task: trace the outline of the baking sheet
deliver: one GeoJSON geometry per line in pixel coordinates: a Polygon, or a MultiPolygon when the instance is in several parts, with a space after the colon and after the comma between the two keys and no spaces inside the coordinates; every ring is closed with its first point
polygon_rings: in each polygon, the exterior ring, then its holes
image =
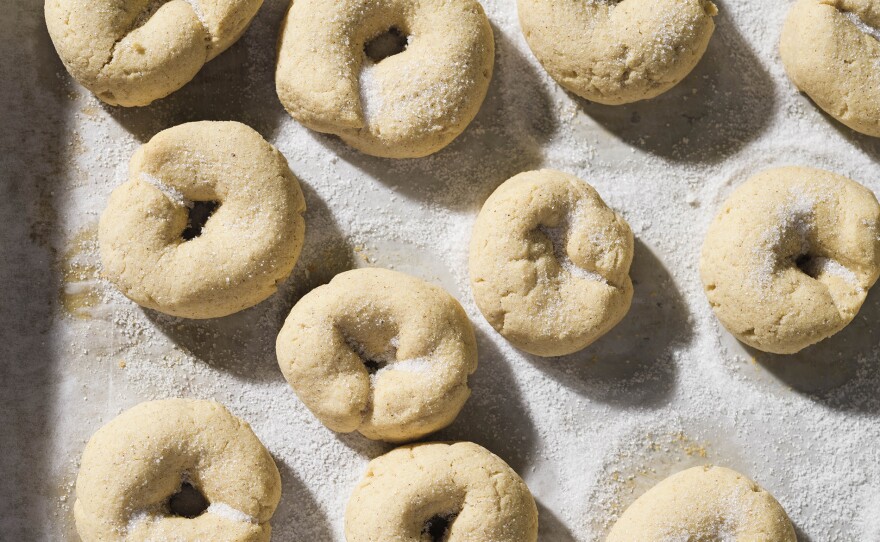
{"type": "Polygon", "coordinates": [[[143,400],[173,396],[214,397],[248,420],[276,458],[284,482],[282,502],[273,520],[275,540],[343,540],[343,514],[347,498],[369,459],[390,448],[352,435],[335,435],[316,422],[288,388],[274,362],[274,337],[294,300],[340,271],[359,266],[393,267],[444,286],[463,303],[478,332],[480,365],[471,382],[474,393],[455,423],[434,438],[476,441],[498,454],[523,475],[539,503],[541,541],[600,541],[617,514],[650,485],[683,467],[710,462],[740,469],[772,492],[791,515],[802,541],[880,541],[880,415],[877,326],[880,294],[872,292],[855,323],[838,336],[789,359],[748,351],[719,329],[698,284],[697,262],[701,239],[715,210],[730,190],[760,168],[796,163],[831,169],[880,190],[880,144],[837,125],[790,86],[775,49],[788,2],[719,0],[718,27],[704,60],[682,84],[656,100],[615,108],[590,104],[560,90],[537,65],[519,32],[513,0],[484,1],[498,45],[495,72],[487,100],[473,125],[447,149],[427,159],[395,161],[360,155],[333,138],[310,132],[288,118],[274,93],[274,46],[286,2],[267,0],[247,34],[180,91],[148,108],[123,109],[104,106],[72,81],[56,56],[45,29],[40,1],[7,2],[0,11],[0,98],[2,102],[0,226],[0,330],[0,468],[0,540],[75,540],[71,512],[78,459],[88,435],[123,409],[143,400]],[[308,203],[306,247],[292,277],[272,299],[239,314],[203,323],[172,318],[134,306],[100,278],[95,241],[96,222],[111,189],[124,181],[130,153],[158,131],[185,121],[233,119],[252,125],[284,153],[302,184],[308,203]],[[484,322],[471,299],[466,276],[467,239],[477,210],[491,191],[512,174],[542,166],[566,170],[588,180],[631,223],[637,238],[634,266],[635,298],[629,315],[609,335],[579,354],[549,361],[516,352],[484,322]]]}

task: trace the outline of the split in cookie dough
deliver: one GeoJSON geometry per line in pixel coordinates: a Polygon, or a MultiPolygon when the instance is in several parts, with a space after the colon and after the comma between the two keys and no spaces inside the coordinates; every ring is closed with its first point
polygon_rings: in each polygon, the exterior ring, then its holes
{"type": "Polygon", "coordinates": [[[347,542],[420,542],[431,541],[458,542],[533,542],[537,540],[538,516],[535,502],[526,484],[505,462],[481,446],[468,442],[452,443],[425,443],[398,448],[370,462],[364,477],[351,496],[346,512],[345,533],[347,542]]]}
{"type": "Polygon", "coordinates": [[[880,207],[873,193],[854,181],[827,171],[801,167],[784,167],[760,172],[733,192],[711,224],[703,244],[700,271],[706,295],[720,321],[737,339],[759,350],[781,354],[793,353],[835,334],[852,321],[880,273],[880,207]]]}
{"type": "Polygon", "coordinates": [[[142,106],[173,93],[191,80],[206,62],[214,58],[235,42],[242,35],[262,4],[262,0],[45,0],[45,16],[49,32],[56,49],[66,68],[76,80],[103,101],[111,105],[142,106]]]}
{"type": "Polygon", "coordinates": [[[606,542],[726,541],[735,542],[796,542],[796,534],[787,514],[774,497],[746,477],[730,469],[720,467],[706,466],[688,469],[665,479],[636,500],[621,516],[609,533],[606,542]]]}
{"type": "Polygon", "coordinates": [[[275,292],[278,284],[290,274],[298,258],[303,243],[305,202],[298,183],[283,156],[254,130],[237,122],[205,122],[187,123],[162,131],[138,149],[129,165],[129,181],[114,190],[99,223],[99,242],[104,275],[132,300],[141,305],[171,315],[189,318],[210,318],[224,316],[255,305],[275,292]]]}
{"type": "Polygon", "coordinates": [[[568,90],[588,100],[608,105],[619,105],[655,97],[671,89],[689,74],[704,54],[715,27],[712,19],[717,13],[716,5],[707,0],[518,0],[519,19],[525,37],[532,51],[553,79],[568,90]]]}
{"type": "Polygon", "coordinates": [[[275,86],[281,101],[291,116],[310,129],[338,135],[345,142],[366,154],[394,158],[422,157],[439,151],[461,133],[476,115],[485,97],[492,74],[494,59],[494,39],[490,23],[477,0],[294,0],[282,26],[275,86]]]}
{"type": "Polygon", "coordinates": [[[84,451],[76,484],[77,499],[74,508],[77,531],[84,542],[115,541],[135,542],[164,541],[268,542],[271,534],[270,520],[280,500],[281,490],[280,476],[272,457],[245,422],[235,417],[223,406],[213,401],[172,399],[142,403],[124,412],[97,431],[90,439],[84,451]]]}
{"type": "Polygon", "coordinates": [[[797,88],[805,93],[822,109],[831,116],[855,131],[871,136],[880,137],[880,0],[799,0],[791,7],[783,29],[780,44],[780,54],[788,75],[797,88]]]}
{"type": "Polygon", "coordinates": [[[339,273],[329,284],[317,288],[305,296],[294,306],[277,339],[276,348],[280,368],[293,389],[308,408],[330,429],[344,433],[356,431],[371,439],[399,442],[416,439],[450,425],[471,393],[467,381],[477,366],[476,339],[466,313],[455,299],[440,288],[399,272],[370,268],[339,273]]]}
{"type": "Polygon", "coordinates": [[[475,223],[470,246],[469,271],[475,301],[488,322],[518,349],[541,356],[561,356],[581,350],[610,330],[625,316],[631,304],[633,288],[629,274],[634,248],[633,234],[625,220],[606,205],[590,185],[575,177],[555,170],[538,170],[519,174],[502,184],[486,201],[475,223]]]}

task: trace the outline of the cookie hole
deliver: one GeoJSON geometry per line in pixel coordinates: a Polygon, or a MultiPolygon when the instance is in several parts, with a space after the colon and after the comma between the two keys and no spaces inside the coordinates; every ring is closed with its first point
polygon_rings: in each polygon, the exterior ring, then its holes
{"type": "Polygon", "coordinates": [[[804,273],[814,279],[818,277],[820,269],[819,262],[809,254],[804,254],[799,256],[795,260],[795,265],[804,273]]]}
{"type": "Polygon", "coordinates": [[[195,518],[203,514],[208,508],[210,503],[202,493],[190,483],[184,481],[179,491],[170,497],[167,504],[170,515],[190,519],[195,518]]]}
{"type": "Polygon", "coordinates": [[[374,63],[378,63],[387,58],[401,53],[406,50],[409,41],[409,37],[399,29],[395,27],[391,28],[375,37],[366,43],[364,50],[367,57],[374,63]]]}
{"type": "Polygon", "coordinates": [[[375,375],[376,373],[387,365],[387,362],[365,358],[362,357],[364,365],[370,375],[375,375]]]}
{"type": "Polygon", "coordinates": [[[607,283],[606,278],[596,272],[585,269],[574,263],[570,258],[567,251],[568,237],[570,233],[570,228],[569,221],[567,220],[560,225],[555,227],[540,225],[535,230],[544,235],[549,242],[554,257],[559,264],[560,268],[576,278],[589,280],[597,282],[607,283]]]}
{"type": "Polygon", "coordinates": [[[205,225],[218,208],[221,203],[214,201],[195,201],[189,209],[188,221],[187,225],[182,234],[184,240],[191,240],[200,236],[205,225]]]}
{"type": "Polygon", "coordinates": [[[369,351],[361,342],[343,331],[342,335],[347,345],[361,360],[370,375],[374,375],[390,363],[396,359],[398,343],[397,337],[392,338],[382,352],[377,353],[369,351]]]}
{"type": "Polygon", "coordinates": [[[436,515],[430,518],[425,524],[421,534],[427,541],[434,542],[447,542],[451,525],[458,514],[448,514],[446,515],[436,515]]]}

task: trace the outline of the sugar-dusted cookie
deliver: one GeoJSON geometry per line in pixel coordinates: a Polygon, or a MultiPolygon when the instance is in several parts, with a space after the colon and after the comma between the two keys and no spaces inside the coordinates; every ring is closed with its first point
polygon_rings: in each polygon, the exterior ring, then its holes
{"type": "Polygon", "coordinates": [[[421,157],[439,151],[460,134],[476,115],[486,94],[493,70],[494,44],[492,28],[479,2],[475,0],[294,0],[282,27],[276,76],[276,85],[279,98],[291,116],[310,129],[337,135],[348,144],[367,154],[395,158],[421,157]]]}
{"type": "Polygon", "coordinates": [[[674,87],[696,66],[706,50],[715,27],[712,19],[717,13],[717,7],[708,0],[518,0],[519,19],[526,40],[537,58],[552,77],[566,89],[588,100],[609,105],[617,105],[652,98],[674,87]]]}
{"type": "Polygon", "coordinates": [[[415,542],[439,540],[450,542],[533,542],[537,540],[538,516],[535,502],[526,484],[505,462],[481,446],[468,442],[452,443],[430,443],[401,447],[371,461],[364,477],[351,496],[346,512],[345,531],[347,542],[415,542]]]}
{"type": "Polygon", "coordinates": [[[824,111],[853,130],[875,137],[880,137],[880,36],[880,0],[799,0],[792,5],[783,28],[780,44],[780,54],[787,73],[797,88],[804,92],[824,111]]]}
{"type": "Polygon", "coordinates": [[[668,477],[642,495],[622,514],[606,538],[606,542],[726,541],[733,542],[796,542],[795,531],[786,513],[774,497],[748,478],[730,469],[708,466],[691,468],[668,477]]]}
{"type": "Polygon", "coordinates": [[[575,177],[555,170],[539,170],[519,174],[502,184],[486,201],[474,225],[470,246],[469,271],[475,301],[490,324],[516,347],[539,356],[560,356],[583,349],[615,326],[627,314],[633,295],[633,286],[628,274],[634,251],[633,235],[626,221],[606,205],[592,186],[575,177]]]}
{"type": "Polygon", "coordinates": [[[736,189],[725,202],[709,228],[701,250],[700,273],[708,300],[723,326],[741,341],[762,351],[783,354],[793,353],[837,333],[853,320],[880,273],[880,206],[872,192],[854,181],[827,171],[801,167],[783,167],[758,173],[736,189]]]}
{"type": "Polygon", "coordinates": [[[135,303],[172,315],[190,318],[210,318],[228,315],[259,303],[277,290],[277,284],[291,273],[303,244],[305,202],[298,183],[282,155],[251,128],[236,122],[193,122],[166,129],[137,150],[129,165],[129,180],[114,190],[99,223],[99,242],[104,275],[135,303]]]}
{"type": "Polygon", "coordinates": [[[45,0],[46,22],[55,47],[66,68],[76,80],[103,101],[111,105],[142,106],[169,95],[189,82],[204,65],[239,39],[262,4],[262,0],[174,0],[161,2],[149,0],[45,0]]]}
{"type": "Polygon", "coordinates": [[[268,542],[271,534],[270,520],[280,499],[281,483],[279,473],[271,456],[246,423],[230,414],[225,407],[213,401],[171,399],[142,403],[124,412],[99,429],[90,439],[84,451],[76,483],[77,498],[74,508],[77,531],[84,542],[123,541],[127,542],[178,541],[268,542]]]}
{"type": "Polygon", "coordinates": [[[336,275],[330,283],[311,291],[294,306],[277,339],[276,350],[282,372],[301,400],[330,429],[340,432],[357,431],[371,439],[394,441],[413,440],[445,427],[453,421],[469,396],[468,377],[477,367],[476,339],[468,317],[457,301],[443,289],[402,273],[383,269],[357,269],[336,275]]]}

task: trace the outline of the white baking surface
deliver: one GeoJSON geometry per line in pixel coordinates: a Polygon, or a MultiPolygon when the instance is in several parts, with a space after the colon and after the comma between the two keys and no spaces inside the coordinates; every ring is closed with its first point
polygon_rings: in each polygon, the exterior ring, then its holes
{"type": "Polygon", "coordinates": [[[880,191],[880,143],[837,124],[795,91],[785,76],[775,47],[789,2],[720,0],[716,31],[704,60],[683,83],[659,99],[621,107],[591,105],[558,89],[532,57],[519,30],[513,0],[484,1],[495,30],[497,57],[490,93],[476,120],[450,147],[428,159],[397,161],[362,156],[333,138],[306,131],[287,116],[274,93],[274,49],[285,1],[268,0],[242,40],[210,64],[186,88],[151,106],[132,110],[103,106],[70,79],[55,54],[44,26],[41,1],[5,2],[0,12],[0,170],[3,180],[0,198],[0,363],[0,540],[74,540],[71,512],[78,459],[89,434],[125,408],[147,399],[175,396],[215,398],[249,421],[276,458],[284,482],[282,502],[273,520],[276,541],[342,541],[345,501],[369,459],[389,448],[353,435],[336,435],[317,423],[285,383],[274,360],[274,336],[296,298],[343,269],[366,265],[393,267],[442,285],[463,302],[478,332],[481,364],[472,379],[473,395],[454,424],[434,438],[473,440],[500,455],[524,476],[539,504],[542,541],[600,541],[616,514],[649,486],[680,468],[706,462],[733,467],[753,477],[779,499],[797,525],[800,541],[880,541],[880,379],[878,373],[880,294],[876,288],[853,324],[837,336],[792,357],[770,356],[745,349],[720,329],[701,291],[697,266],[700,243],[712,215],[728,192],[752,173],[772,165],[799,164],[830,168],[880,191]],[[128,159],[135,148],[158,131],[188,120],[231,119],[249,123],[282,151],[301,180],[308,204],[306,246],[294,274],[277,296],[243,313],[214,321],[185,321],[138,308],[96,277],[95,226],[111,189],[125,180],[128,159]],[[468,236],[477,210],[491,191],[513,173],[549,166],[584,177],[631,223],[637,239],[634,264],[635,300],[627,318],[596,345],[568,358],[544,360],[516,352],[483,321],[470,296],[466,270],[468,236]]]}

